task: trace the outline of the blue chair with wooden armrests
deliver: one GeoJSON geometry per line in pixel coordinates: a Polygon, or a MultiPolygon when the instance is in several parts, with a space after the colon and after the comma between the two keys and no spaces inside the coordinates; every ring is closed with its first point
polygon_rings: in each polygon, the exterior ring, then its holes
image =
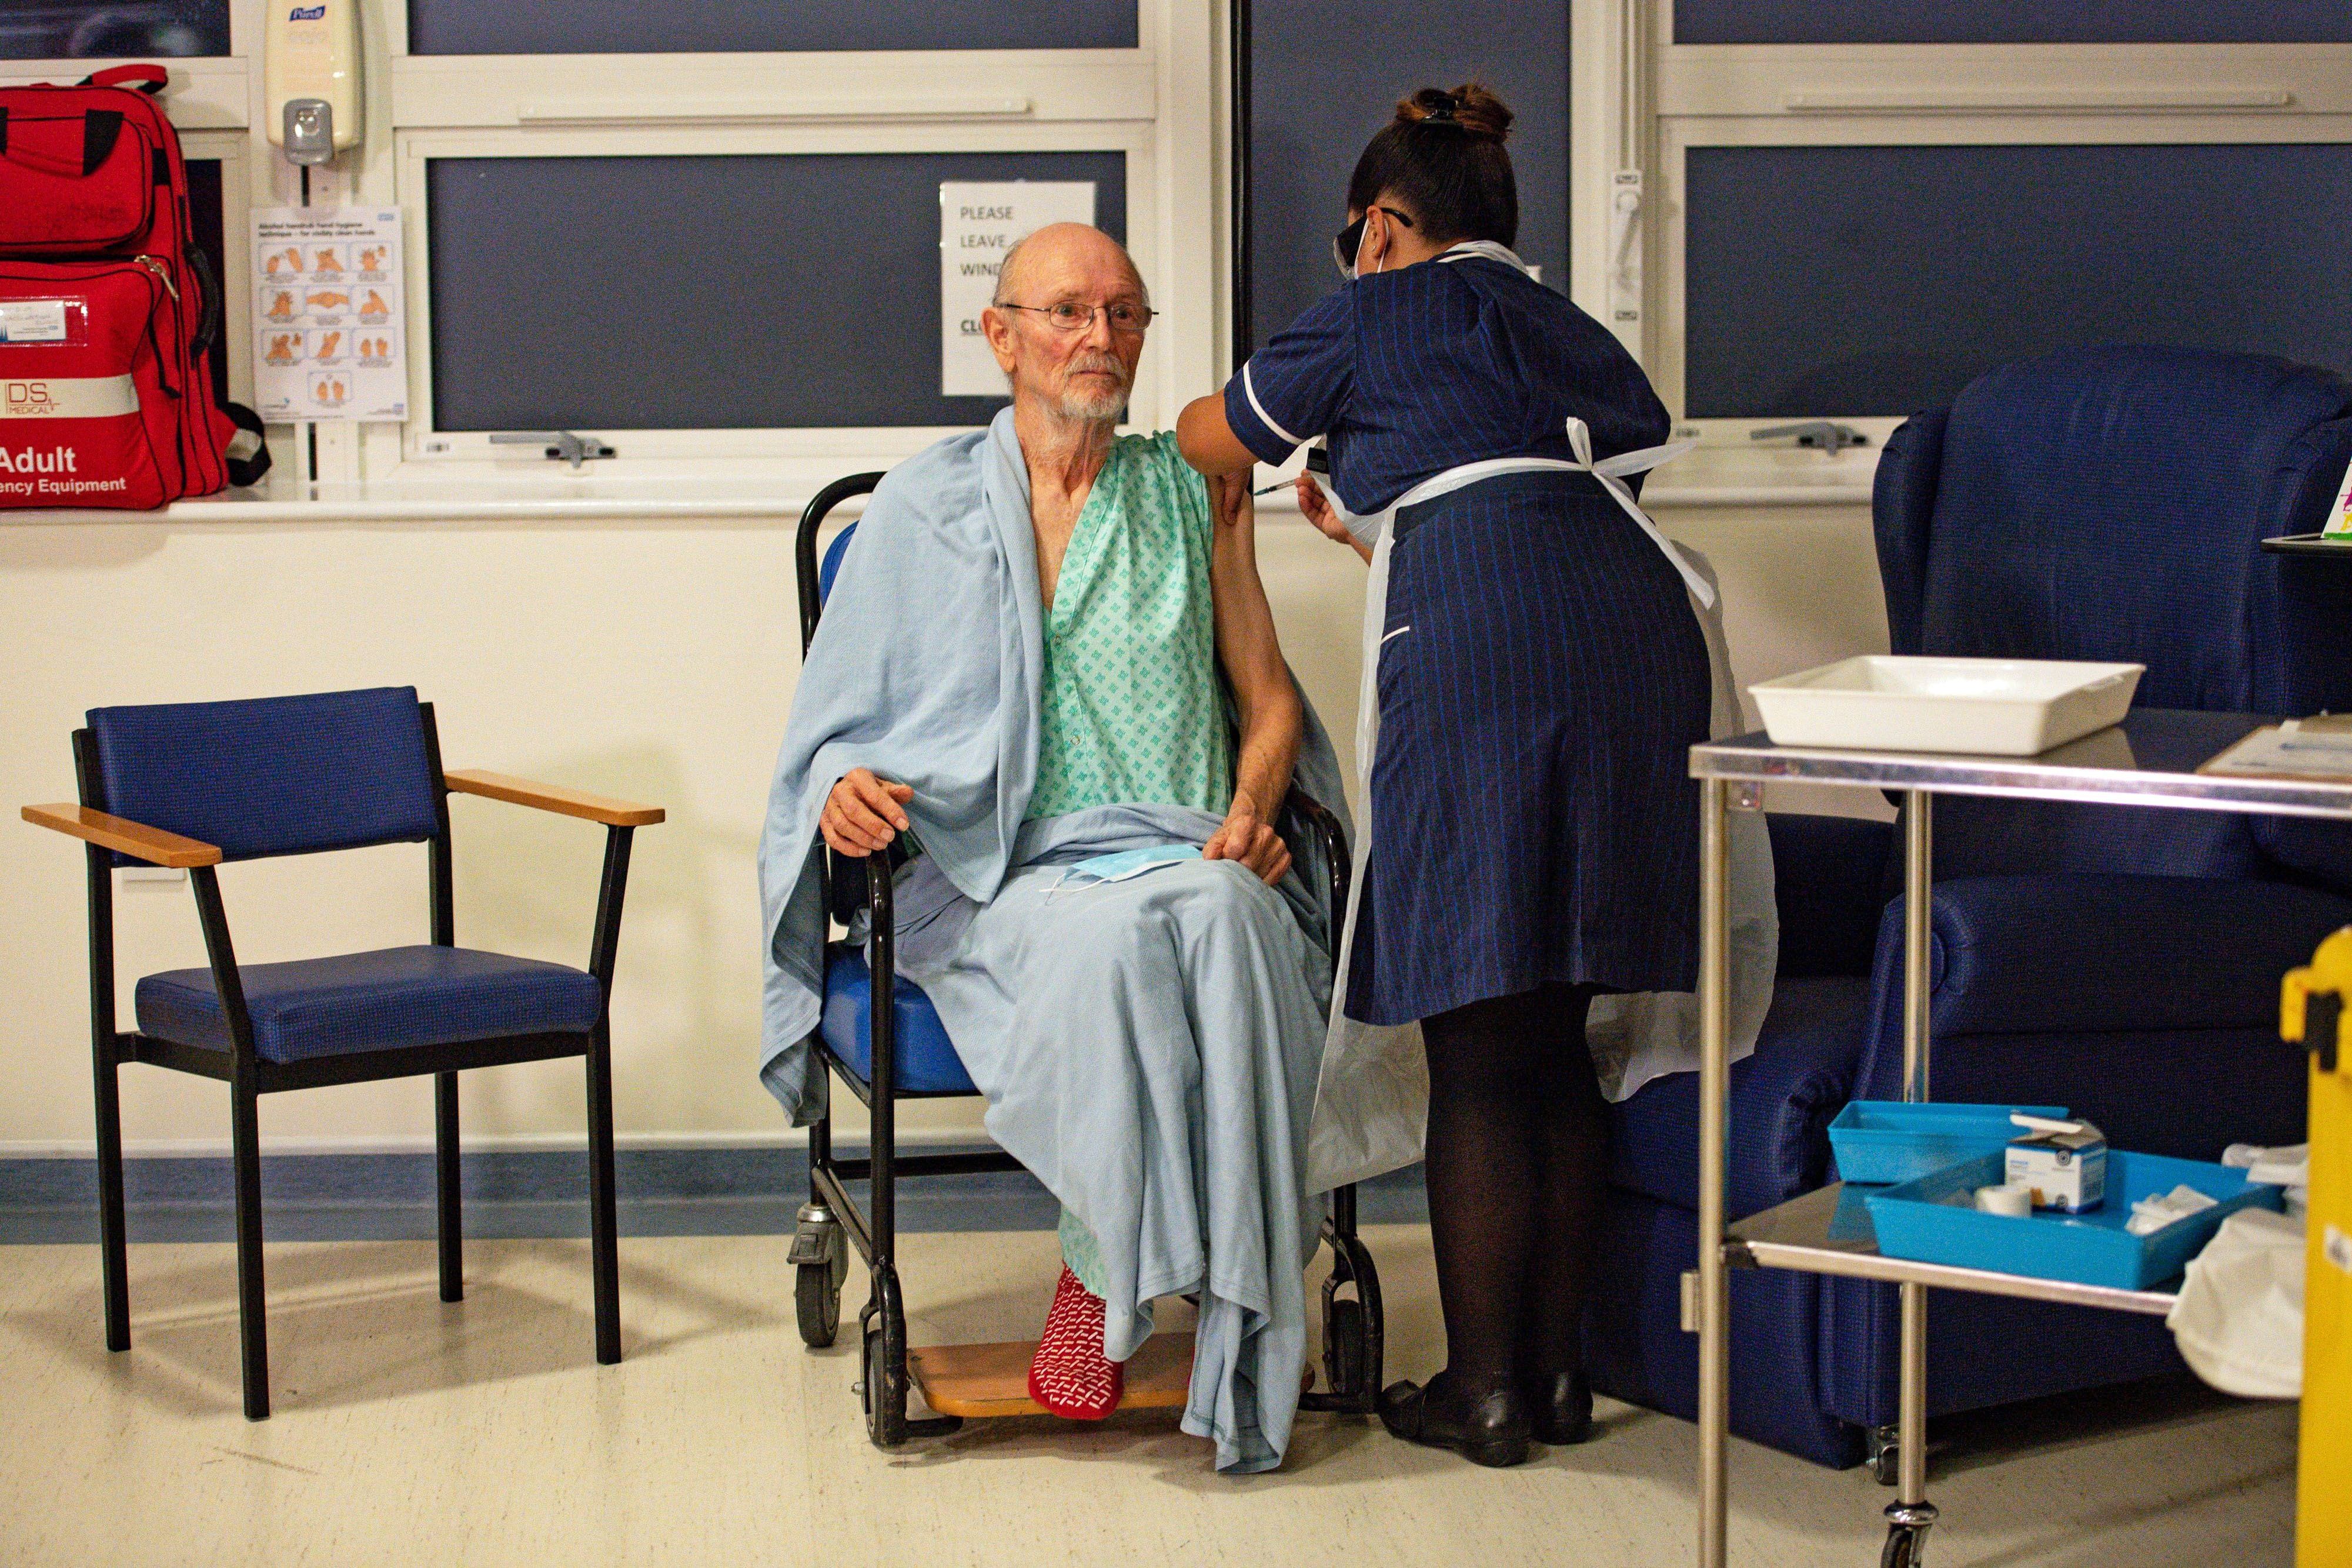
{"type": "Polygon", "coordinates": [[[662,810],[484,772],[443,772],[432,707],[404,686],[241,701],[94,709],[74,738],[79,803],[24,808],[26,820],[86,841],[91,1013],[107,1347],[130,1348],[118,1071],[135,1061],[226,1082],[230,1092],[244,1407],[249,1420],[269,1416],[264,1307],[257,1096],[268,1092],[427,1074],[435,1077],[440,1295],[461,1301],[457,1072],[467,1069],[578,1055],[586,1058],[596,1354],[602,1364],[620,1361],[608,1005],[633,831],[665,820],[662,810]],[[448,792],[467,792],[602,823],[608,829],[604,877],[585,969],[456,946],[448,792]],[[282,963],[238,964],[215,871],[221,863],[397,842],[426,842],[431,898],[430,944],[282,963]],[[111,872],[139,862],[189,871],[210,966],[147,976],[135,987],[136,1030],[117,1028],[111,872]]]}

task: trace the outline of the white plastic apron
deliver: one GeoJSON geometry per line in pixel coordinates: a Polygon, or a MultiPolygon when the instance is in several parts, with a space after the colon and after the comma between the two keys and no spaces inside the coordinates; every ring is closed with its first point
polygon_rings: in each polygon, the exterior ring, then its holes
{"type": "MultiPolygon", "coordinates": [[[[1359,914],[1373,840],[1370,785],[1379,737],[1378,669],[1396,512],[1501,474],[1552,471],[1590,472],[1685,579],[1708,647],[1713,691],[1711,737],[1737,734],[1743,726],[1730,675],[1717,584],[1703,557],[1667,539],[1641,508],[1624,481],[1690,449],[1687,442],[1631,452],[1594,464],[1586,423],[1571,417],[1566,427],[1577,461],[1515,456],[1462,465],[1426,478],[1374,516],[1349,514],[1321,480],[1326,495],[1355,536],[1372,547],[1364,612],[1356,751],[1360,800],[1349,899],[1337,958],[1328,1030],[1309,1135],[1308,1191],[1321,1191],[1414,1163],[1422,1157],[1428,1089],[1419,1024],[1372,1026],[1345,1013],[1359,914]]],[[[1777,958],[1777,923],[1769,840],[1759,813],[1732,816],[1731,1040],[1734,1059],[1750,1052],[1768,1006],[1777,958]]],[[[1587,1032],[1610,1099],[1622,1099],[1658,1074],[1697,1067],[1697,1014],[1692,992],[1596,998],[1587,1032]]],[[[1482,254],[1525,267],[1505,246],[1459,246],[1439,261],[1482,254]]]]}

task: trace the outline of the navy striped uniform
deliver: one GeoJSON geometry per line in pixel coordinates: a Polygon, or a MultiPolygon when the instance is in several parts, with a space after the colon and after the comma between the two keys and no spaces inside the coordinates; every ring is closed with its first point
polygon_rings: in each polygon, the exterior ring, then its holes
{"type": "MultiPolygon", "coordinates": [[[[1694,988],[1697,913],[1696,784],[1687,777],[1687,747],[1707,737],[1711,695],[1706,648],[1679,573],[1589,475],[1556,472],[1495,478],[1398,513],[1377,678],[1381,733],[1370,788],[1374,839],[1350,971],[1347,1013],[1370,1024],[1398,1024],[1557,981],[1631,992],[1694,988]]],[[[1471,256],[1354,279],[1262,348],[1225,388],[1228,424],[1259,459],[1279,465],[1304,438],[1328,436],[1333,489],[1353,512],[1378,512],[1425,477],[1471,462],[1517,455],[1572,457],[1564,421],[1585,420],[1597,458],[1664,442],[1670,420],[1640,367],[1597,321],[1503,261],[1471,256]]]]}

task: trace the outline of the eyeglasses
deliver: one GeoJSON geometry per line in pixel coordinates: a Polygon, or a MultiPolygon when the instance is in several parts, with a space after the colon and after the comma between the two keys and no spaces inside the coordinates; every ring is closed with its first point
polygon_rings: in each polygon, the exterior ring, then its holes
{"type": "Polygon", "coordinates": [[[994,308],[1027,311],[1043,315],[1057,332],[1074,335],[1090,329],[1098,314],[1107,315],[1113,331],[1123,335],[1141,336],[1158,313],[1147,307],[1124,301],[1098,307],[1068,300],[1045,307],[1031,307],[994,301],[994,308]]]}
{"type": "Polygon", "coordinates": [[[1412,217],[1397,209],[1376,205],[1339,231],[1332,240],[1332,257],[1343,277],[1351,278],[1355,276],[1356,261],[1363,233],[1370,213],[1376,211],[1385,213],[1391,218],[1408,228],[1416,226],[1412,217]]]}

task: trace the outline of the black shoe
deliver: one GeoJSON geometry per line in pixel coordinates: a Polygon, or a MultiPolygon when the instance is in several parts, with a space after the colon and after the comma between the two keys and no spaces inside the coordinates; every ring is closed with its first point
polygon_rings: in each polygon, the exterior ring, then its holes
{"type": "Polygon", "coordinates": [[[1533,1439],[1549,1446],[1568,1446],[1586,1442],[1591,1436],[1591,1394],[1584,1373],[1524,1375],[1519,1383],[1519,1391],[1531,1417],[1533,1439]]]}
{"type": "Polygon", "coordinates": [[[1427,1446],[1450,1448],[1478,1465],[1496,1468],[1520,1465],[1528,1457],[1531,1427],[1519,1389],[1507,1384],[1473,1401],[1454,1396],[1452,1384],[1442,1373],[1425,1387],[1408,1382],[1394,1383],[1381,1393],[1376,1404],[1384,1427],[1396,1437],[1427,1446]]]}

